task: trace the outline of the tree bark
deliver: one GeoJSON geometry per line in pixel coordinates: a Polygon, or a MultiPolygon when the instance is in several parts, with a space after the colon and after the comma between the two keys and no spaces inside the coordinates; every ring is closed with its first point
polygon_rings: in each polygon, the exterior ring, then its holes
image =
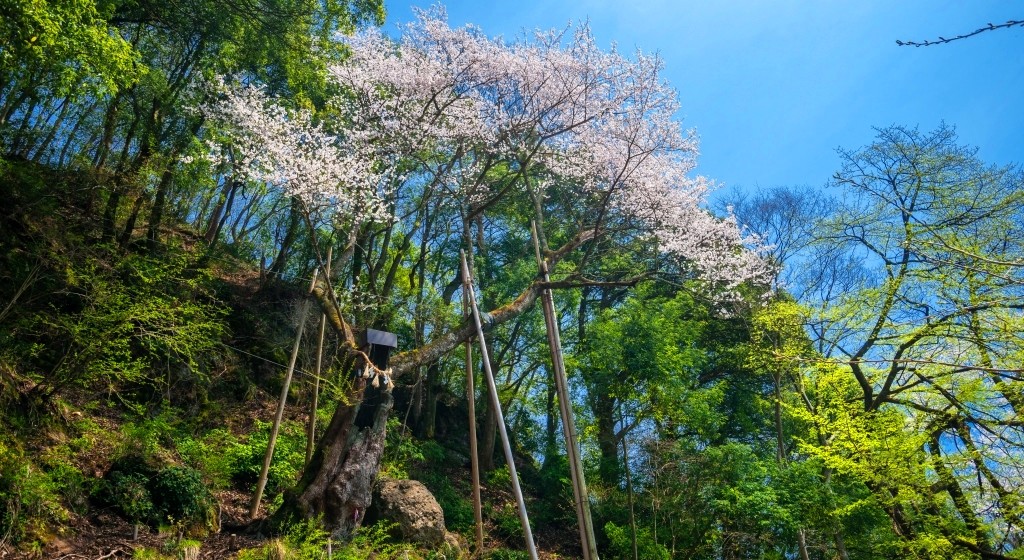
{"type": "MultiPolygon", "coordinates": [[[[274,515],[273,522],[279,525],[291,519],[323,516],[325,526],[336,538],[345,539],[361,524],[366,508],[370,503],[372,486],[380,466],[388,415],[393,405],[393,397],[389,392],[379,391],[379,397],[367,400],[365,379],[357,377],[336,410],[301,479],[295,488],[286,493],[283,505],[274,515]],[[356,418],[368,416],[366,409],[360,416],[360,409],[372,406],[372,421],[360,426],[356,418]]],[[[410,374],[417,368],[435,362],[472,337],[476,328],[472,321],[464,321],[461,325],[414,349],[399,353],[392,357],[389,364],[393,377],[397,379],[410,374]]],[[[330,326],[338,333],[346,359],[353,363],[363,357],[356,347],[353,329],[342,316],[329,283],[322,279],[313,291],[330,326]]],[[[533,306],[544,283],[538,279],[531,283],[512,301],[481,316],[484,330],[488,330],[519,317],[533,306]]],[[[549,251],[547,255],[552,266],[571,251],[590,238],[592,231],[582,233],[557,251],[549,251]]]]}
{"type": "Polygon", "coordinates": [[[599,476],[604,485],[611,488],[617,488],[621,480],[621,472],[619,466],[619,455],[618,451],[619,445],[615,427],[616,422],[614,418],[615,400],[605,392],[595,396],[595,402],[593,408],[597,424],[597,435],[600,454],[599,471],[599,476]]]}
{"type": "Polygon", "coordinates": [[[273,520],[278,526],[296,518],[312,518],[322,515],[325,527],[335,538],[347,540],[361,524],[371,500],[372,488],[379,470],[384,447],[387,419],[393,404],[391,392],[381,391],[377,402],[365,402],[366,380],[356,378],[347,398],[336,410],[324,436],[318,443],[311,462],[298,486],[287,494],[283,505],[275,514],[273,520]],[[356,421],[360,407],[375,406],[370,426],[357,426],[356,421]]]}

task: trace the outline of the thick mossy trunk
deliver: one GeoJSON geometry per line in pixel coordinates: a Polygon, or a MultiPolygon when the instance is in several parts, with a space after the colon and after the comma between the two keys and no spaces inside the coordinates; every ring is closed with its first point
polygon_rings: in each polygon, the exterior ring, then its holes
{"type": "Polygon", "coordinates": [[[349,395],[348,404],[339,404],[327,429],[317,446],[311,462],[299,484],[287,494],[283,506],[274,514],[273,523],[279,527],[290,520],[322,516],[325,527],[335,538],[347,540],[360,525],[371,500],[372,489],[379,469],[385,441],[387,418],[393,404],[392,394],[371,388],[363,393],[367,383],[359,378],[349,395]]]}
{"type": "MultiPolygon", "coordinates": [[[[305,471],[302,479],[295,488],[287,493],[283,505],[274,515],[273,525],[281,526],[290,520],[323,516],[325,526],[336,538],[345,539],[359,526],[371,499],[371,490],[379,469],[384,446],[387,417],[393,405],[393,395],[368,387],[365,380],[356,378],[351,389],[336,410],[305,471]]],[[[399,353],[391,357],[390,364],[393,379],[401,379],[409,375],[417,368],[436,361],[471,337],[475,327],[469,321],[415,349],[399,353]]],[[[513,301],[490,312],[486,319],[487,327],[492,328],[517,317],[530,308],[536,299],[539,283],[532,283],[513,301]]],[[[355,338],[351,328],[344,322],[331,294],[321,285],[313,289],[313,294],[320,302],[328,323],[343,340],[351,342],[355,338]]]]}

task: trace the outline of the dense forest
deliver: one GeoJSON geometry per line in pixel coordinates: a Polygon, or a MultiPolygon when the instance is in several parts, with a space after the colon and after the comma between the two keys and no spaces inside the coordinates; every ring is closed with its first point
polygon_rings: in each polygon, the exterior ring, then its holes
{"type": "Polygon", "coordinates": [[[600,48],[586,26],[501,41],[474,27],[453,28],[436,7],[392,37],[381,32],[385,7],[377,0],[20,0],[0,7],[0,558],[296,558],[947,559],[1024,558],[1024,169],[983,162],[950,126],[865,128],[865,145],[837,150],[834,177],[824,188],[778,186],[736,195],[728,205],[710,197],[711,182],[694,175],[698,138],[675,118],[680,106],[657,57],[600,48]],[[423,488],[422,505],[398,514],[386,507],[388,489],[423,488]],[[419,531],[409,519],[436,507],[444,516],[440,532],[419,531]]]}

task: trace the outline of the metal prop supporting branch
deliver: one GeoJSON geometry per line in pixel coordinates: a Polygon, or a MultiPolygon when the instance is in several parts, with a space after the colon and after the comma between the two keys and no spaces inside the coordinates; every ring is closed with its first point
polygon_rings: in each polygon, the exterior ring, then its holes
{"type": "MultiPolygon", "coordinates": [[[[251,505],[250,512],[250,518],[255,518],[258,514],[263,492],[267,482],[277,437],[282,422],[287,398],[297,359],[299,349],[304,330],[309,304],[308,293],[300,307],[298,328],[291,354],[269,439],[261,471],[251,505]]],[[[308,292],[310,295],[315,288],[318,272],[314,271],[308,292]]]]}
{"type": "MultiPolygon", "coordinates": [[[[472,352],[472,342],[469,338],[465,344],[466,395],[468,407],[468,422],[471,463],[472,490],[475,524],[476,554],[480,556],[483,552],[483,541],[484,537],[480,485],[480,474],[478,452],[476,424],[474,374],[472,352]]],[[[468,319],[470,314],[469,307],[469,290],[463,290],[463,317],[468,319]]]]}
{"type": "Polygon", "coordinates": [[[534,542],[516,469],[495,380],[492,371],[479,311],[472,285],[472,279],[469,272],[465,251],[461,251],[461,263],[464,289],[467,293],[481,352],[481,360],[489,390],[490,402],[496,414],[498,429],[507,465],[510,472],[513,492],[517,501],[519,517],[523,530],[528,552],[531,560],[538,560],[538,555],[534,542]]]}
{"type": "MultiPolygon", "coordinates": [[[[561,348],[559,328],[551,290],[544,287],[541,291],[542,304],[552,361],[552,365],[566,446],[567,459],[569,464],[583,555],[585,560],[599,560],[589,504],[589,499],[579,449],[567,379],[561,348]]],[[[550,282],[547,263],[541,256],[538,231],[535,223],[531,221],[531,230],[535,253],[543,282],[550,282]]]]}

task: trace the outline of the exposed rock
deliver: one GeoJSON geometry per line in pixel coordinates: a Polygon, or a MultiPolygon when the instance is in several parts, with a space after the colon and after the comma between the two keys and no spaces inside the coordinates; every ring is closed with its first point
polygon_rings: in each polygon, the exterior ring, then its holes
{"type": "Polygon", "coordinates": [[[398,523],[402,537],[406,540],[433,547],[440,546],[446,542],[446,531],[443,512],[436,499],[421,482],[409,480],[382,479],[375,485],[372,505],[369,513],[371,517],[398,523]]]}

